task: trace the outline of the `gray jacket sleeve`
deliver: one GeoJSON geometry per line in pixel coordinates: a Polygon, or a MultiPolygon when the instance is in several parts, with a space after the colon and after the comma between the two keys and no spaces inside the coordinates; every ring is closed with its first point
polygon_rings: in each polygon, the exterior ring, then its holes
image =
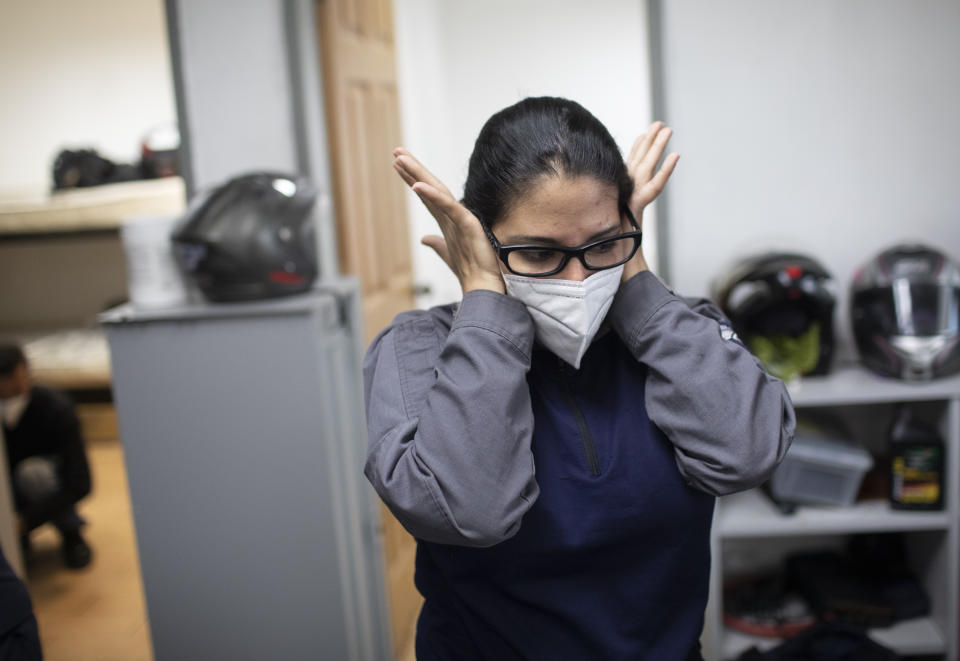
{"type": "Polygon", "coordinates": [[[784,456],[792,440],[795,426],[794,410],[783,382],[766,373],[759,362],[730,331],[729,323],[712,303],[702,300],[691,305],[668,290],[652,272],[642,272],[620,287],[608,318],[636,359],[648,367],[645,401],[649,417],[673,443],[679,469],[691,486],[718,496],[757,486],[768,478],[784,456]]]}
{"type": "Polygon", "coordinates": [[[431,542],[488,547],[516,534],[522,518],[538,496],[531,445],[533,418],[526,376],[529,372],[534,331],[529,315],[521,302],[494,292],[476,291],[465,294],[449,332],[432,312],[405,313],[375,339],[367,353],[363,367],[370,443],[365,473],[379,495],[402,524],[414,536],[431,542]]]}

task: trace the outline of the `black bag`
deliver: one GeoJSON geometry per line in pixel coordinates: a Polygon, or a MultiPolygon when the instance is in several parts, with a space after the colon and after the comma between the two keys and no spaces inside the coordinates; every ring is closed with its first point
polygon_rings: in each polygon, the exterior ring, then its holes
{"type": "Polygon", "coordinates": [[[95,150],[87,149],[75,150],[62,150],[56,157],[53,168],[54,190],[60,190],[81,187],[97,186],[104,184],[135,180],[144,178],[138,166],[115,163],[99,155],[95,150]]]}
{"type": "Polygon", "coordinates": [[[867,534],[852,537],[845,554],[827,551],[795,554],[786,558],[786,583],[797,590],[810,604],[820,619],[864,627],[886,627],[898,621],[927,615],[930,611],[930,600],[919,580],[908,569],[903,538],[900,534],[867,534]]]}

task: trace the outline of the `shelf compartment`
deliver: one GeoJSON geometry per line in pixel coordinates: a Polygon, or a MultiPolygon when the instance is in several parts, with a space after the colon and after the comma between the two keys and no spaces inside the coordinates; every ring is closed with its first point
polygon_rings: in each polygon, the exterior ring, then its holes
{"type": "MultiPolygon", "coordinates": [[[[902,655],[929,655],[944,654],[946,650],[946,640],[942,631],[931,618],[918,618],[900,622],[888,628],[870,630],[869,634],[872,639],[902,655]]],[[[734,660],[744,652],[754,646],[764,652],[782,643],[781,639],[751,636],[729,628],[725,628],[722,660],[734,660]]]]}
{"type": "Polygon", "coordinates": [[[794,514],[786,515],[780,512],[762,492],[756,489],[721,498],[718,505],[717,532],[720,539],[786,536],[793,537],[806,535],[931,530],[947,530],[951,523],[947,511],[930,512],[893,510],[885,500],[859,502],[849,507],[800,506],[794,514]]]}
{"type": "Polygon", "coordinates": [[[877,375],[857,365],[835,367],[829,376],[805,377],[787,384],[791,399],[796,407],[849,405],[854,404],[879,404],[900,402],[951,399],[960,389],[960,375],[919,383],[913,383],[877,375]]]}

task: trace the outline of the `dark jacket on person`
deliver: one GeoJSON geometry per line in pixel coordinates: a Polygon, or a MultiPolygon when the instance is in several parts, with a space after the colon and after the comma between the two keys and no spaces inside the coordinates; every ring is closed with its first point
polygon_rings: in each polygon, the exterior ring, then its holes
{"type": "Polygon", "coordinates": [[[728,322],[712,303],[675,297],[652,273],[643,272],[621,286],[608,314],[606,330],[594,340],[577,371],[534,343],[534,326],[522,302],[487,290],[467,293],[460,304],[402,314],[372,344],[363,367],[370,443],[365,473],[386,504],[418,542],[415,584],[426,599],[418,625],[418,659],[687,659],[697,647],[708,593],[711,521],[715,496],[753,487],[766,480],[788,450],[796,421],[784,384],[769,375],[730,331],[728,322]]]}
{"type": "Polygon", "coordinates": [[[20,462],[29,457],[39,456],[49,459],[55,464],[60,487],[55,495],[40,502],[26,504],[18,503],[17,508],[28,529],[32,529],[54,518],[90,493],[91,487],[91,477],[78,419],[71,403],[64,394],[42,386],[32,386],[30,400],[17,425],[11,428],[4,423],[3,430],[6,441],[8,465],[12,475],[20,462]]]}
{"type": "Polygon", "coordinates": [[[42,661],[42,655],[36,621],[29,594],[24,584],[13,571],[0,548],[0,659],[12,661],[42,661]]]}

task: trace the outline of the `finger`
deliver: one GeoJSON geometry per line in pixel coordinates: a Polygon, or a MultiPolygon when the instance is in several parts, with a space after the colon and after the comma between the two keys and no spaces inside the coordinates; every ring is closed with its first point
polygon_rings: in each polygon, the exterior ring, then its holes
{"type": "MultiPolygon", "coordinates": [[[[450,221],[431,199],[423,196],[421,190],[413,189],[421,201],[440,226],[442,230],[450,221]]],[[[399,164],[395,163],[394,168],[407,184],[412,188],[418,183],[412,176],[402,168],[399,164]]]]}
{"type": "Polygon", "coordinates": [[[662,190],[675,168],[679,159],[680,155],[674,152],[668,155],[664,160],[663,164],[656,174],[651,180],[649,185],[653,186],[657,194],[662,190]]]}
{"type": "Polygon", "coordinates": [[[665,159],[657,173],[641,186],[637,187],[629,202],[635,217],[639,220],[644,208],[651,203],[660,195],[679,160],[679,154],[671,153],[665,159]]]}
{"type": "Polygon", "coordinates": [[[664,163],[657,173],[647,183],[637,190],[631,201],[635,215],[642,212],[642,208],[651,203],[660,195],[668,180],[674,170],[679,159],[679,154],[671,153],[664,161],[664,163]]]}
{"type": "Polygon", "coordinates": [[[445,190],[441,191],[423,182],[419,182],[412,188],[424,201],[433,205],[448,219],[464,229],[483,231],[478,219],[445,190]]]}
{"type": "MultiPolygon", "coordinates": [[[[421,166],[417,167],[418,162],[413,157],[405,153],[396,157],[394,161],[394,168],[410,186],[419,181],[424,181],[423,177],[425,173],[429,176],[429,172],[421,166]]],[[[432,181],[426,181],[436,188],[441,188],[445,190],[441,182],[434,177],[432,181]]]]}
{"type": "Polygon", "coordinates": [[[650,126],[646,132],[638,138],[638,143],[635,151],[631,150],[633,154],[632,166],[640,165],[639,164],[655,139],[663,127],[663,122],[659,121],[655,121],[650,126]]]}
{"type": "Polygon", "coordinates": [[[627,158],[627,162],[628,166],[633,163],[636,158],[641,144],[646,134],[645,133],[638,136],[634,141],[632,145],[627,158]]]}
{"type": "Polygon", "coordinates": [[[422,181],[430,185],[436,189],[450,194],[445,185],[414,157],[410,153],[405,153],[397,156],[396,161],[412,176],[418,181],[422,181]]]}
{"type": "Polygon", "coordinates": [[[412,187],[416,183],[416,179],[411,175],[403,168],[401,164],[395,161],[393,165],[395,170],[406,184],[412,187]]]}
{"type": "Polygon", "coordinates": [[[421,244],[429,247],[452,269],[449,252],[445,239],[441,236],[437,235],[427,235],[421,238],[421,244]]]}
{"type": "Polygon", "coordinates": [[[412,189],[424,205],[437,222],[443,232],[446,228],[450,225],[451,221],[440,207],[429,197],[424,192],[424,184],[417,182],[417,186],[412,189]]]}
{"type": "Polygon", "coordinates": [[[668,142],[672,136],[673,131],[669,128],[664,128],[659,132],[643,158],[641,167],[652,171],[661,157],[666,148],[668,142]]]}

